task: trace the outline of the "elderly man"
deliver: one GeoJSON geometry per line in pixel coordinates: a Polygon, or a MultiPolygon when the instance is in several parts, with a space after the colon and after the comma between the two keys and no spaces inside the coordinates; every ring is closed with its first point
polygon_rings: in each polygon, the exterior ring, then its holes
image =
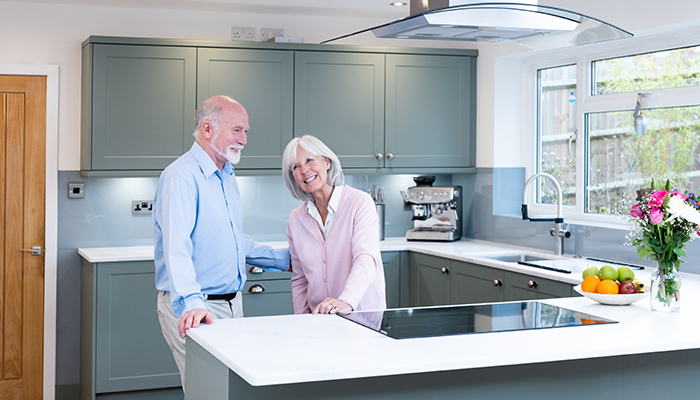
{"type": "Polygon", "coordinates": [[[247,112],[241,104],[226,96],[216,96],[207,100],[198,107],[195,118],[195,141],[190,150],[167,167],[161,174],[156,191],[153,208],[156,279],[156,287],[159,291],[158,302],[158,314],[163,334],[173,353],[184,387],[185,367],[185,337],[188,329],[198,327],[200,322],[211,323],[216,318],[243,317],[241,291],[246,279],[245,262],[265,269],[288,270],[290,263],[289,250],[274,250],[270,247],[255,242],[242,231],[242,214],[240,194],[232,164],[239,162],[241,151],[246,143],[249,125],[247,112]]]}

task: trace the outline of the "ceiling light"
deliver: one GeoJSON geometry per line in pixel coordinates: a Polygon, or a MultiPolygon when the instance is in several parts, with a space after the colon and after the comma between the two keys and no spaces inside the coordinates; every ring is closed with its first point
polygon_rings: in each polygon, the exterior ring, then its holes
{"type": "Polygon", "coordinates": [[[390,5],[393,6],[398,7],[405,6],[408,4],[405,2],[391,2],[390,5]]]}

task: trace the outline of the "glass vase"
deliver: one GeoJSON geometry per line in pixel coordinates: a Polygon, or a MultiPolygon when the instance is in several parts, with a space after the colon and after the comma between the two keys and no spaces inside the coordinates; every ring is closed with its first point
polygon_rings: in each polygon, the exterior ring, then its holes
{"type": "Polygon", "coordinates": [[[653,311],[668,312],[677,312],[680,307],[680,292],[681,282],[680,273],[673,268],[666,270],[658,267],[652,272],[650,290],[651,308],[653,311]]]}

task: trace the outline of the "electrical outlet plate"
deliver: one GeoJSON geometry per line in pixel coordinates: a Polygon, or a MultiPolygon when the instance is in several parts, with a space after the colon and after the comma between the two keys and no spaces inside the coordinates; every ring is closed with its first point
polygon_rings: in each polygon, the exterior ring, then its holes
{"type": "Polygon", "coordinates": [[[84,195],[85,185],[82,181],[78,183],[68,183],[68,198],[84,198],[84,195]]]}
{"type": "Polygon", "coordinates": [[[256,37],[256,29],[253,27],[232,27],[231,29],[232,37],[231,35],[232,40],[255,41],[256,37]]]}
{"type": "Polygon", "coordinates": [[[132,200],[132,214],[151,214],[153,206],[153,200],[132,200]]]}
{"type": "Polygon", "coordinates": [[[261,28],[261,41],[263,41],[264,42],[276,37],[280,37],[284,36],[284,30],[280,28],[261,28]]]}

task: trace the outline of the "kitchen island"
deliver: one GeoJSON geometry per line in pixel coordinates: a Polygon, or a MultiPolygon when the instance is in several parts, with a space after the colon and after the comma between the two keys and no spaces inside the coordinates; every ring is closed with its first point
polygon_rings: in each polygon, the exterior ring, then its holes
{"type": "Polygon", "coordinates": [[[201,398],[202,393],[213,399],[322,399],[326,398],[359,399],[397,399],[456,398],[491,399],[520,398],[526,399],[591,398],[640,399],[672,397],[682,399],[697,398],[700,387],[700,320],[700,277],[685,274],[683,280],[681,312],[667,314],[650,311],[648,298],[628,306],[604,306],[582,297],[541,300],[541,302],[614,320],[619,323],[556,328],[407,339],[393,339],[340,317],[331,315],[301,315],[222,320],[191,330],[188,337],[186,399],[201,398]],[[265,352],[261,354],[253,343],[265,344],[265,352]]]}

